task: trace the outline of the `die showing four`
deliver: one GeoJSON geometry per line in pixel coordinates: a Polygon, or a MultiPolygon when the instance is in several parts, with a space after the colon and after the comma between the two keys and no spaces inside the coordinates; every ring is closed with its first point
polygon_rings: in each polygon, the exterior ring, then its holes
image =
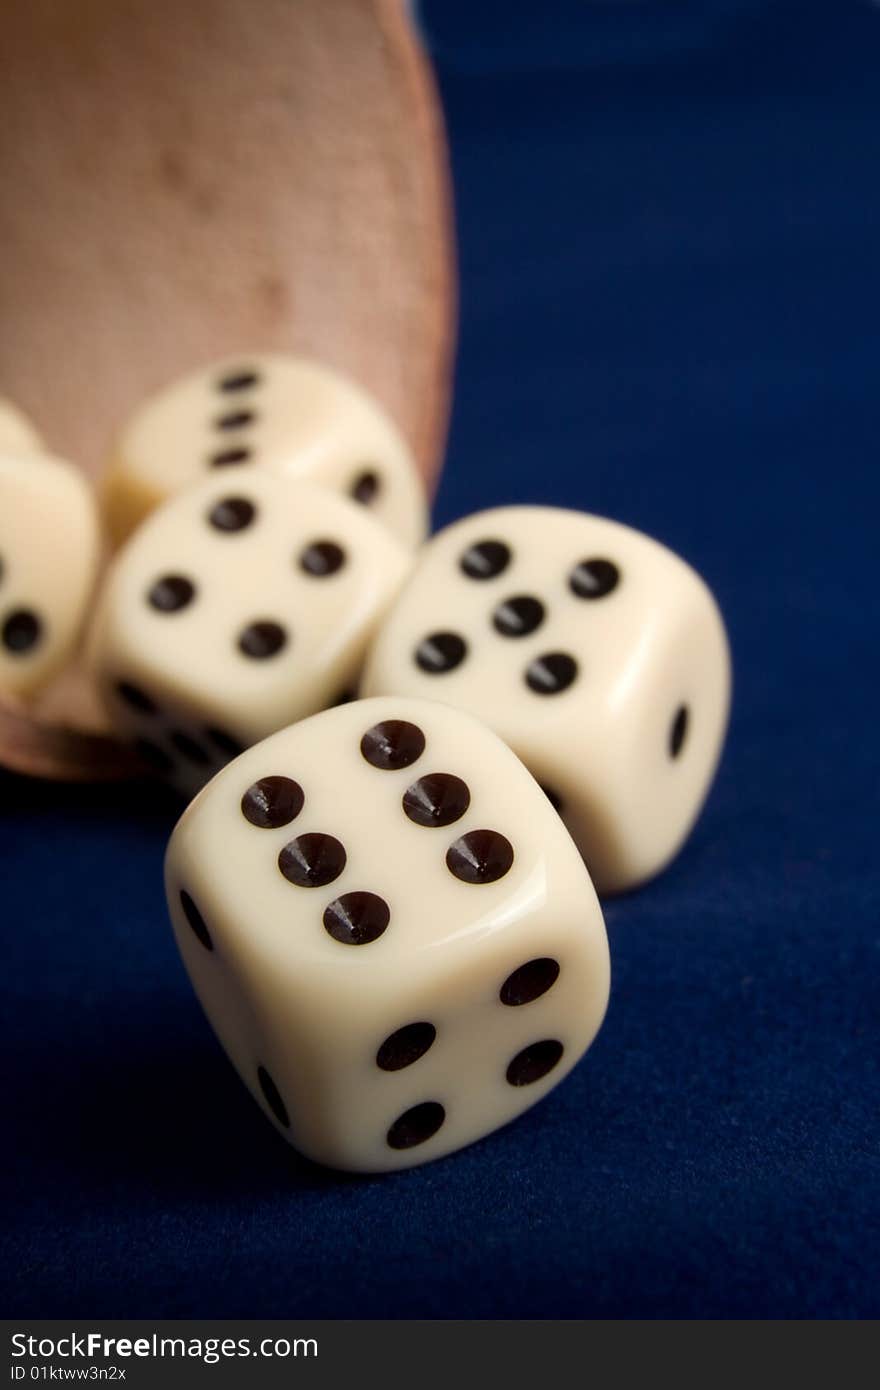
{"type": "Polygon", "coordinates": [[[430,697],[452,703],[480,717],[519,754],[563,816],[601,891],[626,889],[658,872],[679,848],[698,813],[716,767],[727,722],[730,687],[729,654],[722,620],[708,588],[692,569],[665,547],[628,527],[590,515],[550,508],[508,507],[472,516],[451,526],[428,543],[372,646],[362,686],[363,693],[430,697]]]}
{"type": "Polygon", "coordinates": [[[93,667],[110,717],[151,765],[189,795],[241,749],[286,724],[334,703],[358,678],[366,645],[411,564],[409,553],[361,507],[325,489],[256,470],[231,482],[224,472],[168,501],[149,518],[114,559],[99,601],[91,647],[93,667]]]}
{"type": "Polygon", "coordinates": [[[564,827],[521,762],[493,733],[462,711],[432,702],[384,698],[352,703],[311,717],[257,744],[216,776],[185,812],[171,839],[165,866],[168,901],[179,948],[205,1011],[243,1079],[288,1139],[316,1161],[356,1171],[379,1171],[428,1161],[488,1133],[532,1105],[571,1069],[598,1031],[607,1001],[609,969],[603,918],[588,873],[564,827]]]}
{"type": "Polygon", "coordinates": [[[409,548],[423,540],[427,527],[427,509],[423,486],[407,444],[380,405],[352,381],[317,363],[277,354],[257,353],[207,366],[177,381],[140,406],[120,432],[102,486],[110,536],[121,543],[155,506],[187,487],[222,473],[232,491],[257,467],[326,486],[350,498],[393,532],[409,548]]]}

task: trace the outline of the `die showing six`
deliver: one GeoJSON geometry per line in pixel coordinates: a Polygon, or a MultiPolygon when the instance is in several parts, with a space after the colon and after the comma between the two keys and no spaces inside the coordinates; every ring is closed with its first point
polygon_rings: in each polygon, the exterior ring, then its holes
{"type": "Polygon", "coordinates": [[[565,1076],[587,1049],[602,1022],[609,989],[608,947],[601,911],[583,860],[540,788],[510,749],[477,719],[437,702],[390,697],[350,703],[299,722],[254,746],[216,776],[184,813],[171,839],[165,864],[168,901],[178,946],[204,1010],[246,1085],[288,1140],[313,1160],[345,1169],[372,1173],[427,1162],[487,1134],[529,1108],[565,1076]]]}

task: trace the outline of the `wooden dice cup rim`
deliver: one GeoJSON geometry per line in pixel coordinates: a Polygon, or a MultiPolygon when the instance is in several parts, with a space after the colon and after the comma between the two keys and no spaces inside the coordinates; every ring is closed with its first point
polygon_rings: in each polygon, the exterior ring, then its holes
{"type": "MultiPolygon", "coordinates": [[[[410,441],[429,489],[437,479],[447,425],[455,314],[451,203],[443,123],[432,76],[401,0],[121,0],[0,0],[4,37],[0,90],[0,164],[17,196],[3,198],[0,213],[0,391],[33,416],[52,451],[78,461],[93,478],[100,471],[114,428],[140,398],[198,363],[245,350],[275,349],[313,356],[357,378],[383,402],[410,441]]],[[[143,769],[105,729],[83,674],[72,670],[32,706],[0,697],[0,765],[30,775],[69,780],[127,777],[143,769]]]]}

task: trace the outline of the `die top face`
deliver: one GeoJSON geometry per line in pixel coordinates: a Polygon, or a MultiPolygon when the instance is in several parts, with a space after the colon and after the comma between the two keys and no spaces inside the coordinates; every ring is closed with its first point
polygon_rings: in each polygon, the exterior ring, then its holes
{"type": "Polygon", "coordinates": [[[586,514],[541,507],[508,507],[478,514],[446,528],[424,548],[374,647],[363,687],[368,695],[383,689],[454,702],[483,718],[502,733],[514,734],[523,727],[560,729],[576,710],[579,721],[592,705],[621,707],[638,687],[639,672],[670,625],[700,606],[715,607],[700,577],[668,549],[628,527],[586,514]]]}
{"type": "Polygon", "coordinates": [[[92,657],[104,698],[123,722],[155,716],[165,702],[247,743],[335,699],[356,670],[368,637],[411,564],[408,552],[358,508],[326,490],[256,471],[231,481],[224,475],[175,497],[154,513],[118,554],[105,583],[93,634],[92,657]]]}
{"type": "Polygon", "coordinates": [[[384,998],[426,973],[429,978],[458,952],[491,952],[495,934],[517,935],[518,924],[545,911],[554,893],[553,913],[573,923],[602,920],[588,874],[568,834],[520,761],[496,736],[462,712],[435,703],[383,697],[331,709],[281,731],[247,751],[216,776],[184,814],[173,835],[168,854],[168,889],[173,906],[183,890],[196,902],[214,948],[222,955],[257,956],[301,979],[333,981],[334,989],[361,992],[365,973],[373,979],[371,989],[384,998]]]}
{"type": "Polygon", "coordinates": [[[100,544],[97,510],[90,489],[79,471],[65,462],[38,453],[0,452],[0,688],[24,696],[36,691],[67,660],[78,638],[98,567],[100,544]]]}
{"type": "Polygon", "coordinates": [[[0,452],[9,452],[13,453],[39,451],[44,447],[34,424],[11,402],[0,397],[0,452]]]}
{"type": "Polygon", "coordinates": [[[172,838],[166,862],[166,889],[178,944],[202,1004],[243,1079],[284,1136],[315,1160],[355,1171],[381,1171],[428,1161],[488,1133],[537,1101],[571,1070],[600,1027],[608,996],[608,951],[601,911],[579,855],[541,792],[511,751],[467,714],[429,702],[382,697],[326,712],[264,740],[217,776],[185,813],[172,838]]]}
{"type": "Polygon", "coordinates": [[[427,522],[423,488],[409,450],[393,423],[367,393],[342,376],[312,362],[278,355],[253,354],[217,363],[180,380],[141,406],[126,426],[117,443],[107,483],[111,530],[120,535],[158,502],[207,477],[224,473],[232,486],[256,464],[328,486],[357,502],[409,547],[422,541],[427,522]]]}
{"type": "Polygon", "coordinates": [[[626,526],[588,515],[549,508],[511,507],[483,513],[449,527],[428,544],[372,647],[362,687],[366,695],[392,692],[447,700],[481,717],[513,747],[555,799],[602,890],[617,890],[648,877],[673,855],[693,822],[718,760],[729,708],[730,670],[725,631],[712,596],[697,573],[665,547],[626,526]]]}

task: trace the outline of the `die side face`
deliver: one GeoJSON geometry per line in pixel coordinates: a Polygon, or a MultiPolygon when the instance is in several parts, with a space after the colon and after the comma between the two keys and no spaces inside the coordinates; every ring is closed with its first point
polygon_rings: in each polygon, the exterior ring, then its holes
{"type": "Polygon", "coordinates": [[[363,694],[395,693],[447,700],[481,717],[518,752],[564,816],[601,890],[626,888],[660,868],[680,844],[701,805],[718,760],[729,708],[729,658],[721,617],[705,585],[687,565],[663,547],[631,529],[600,518],[555,509],[515,507],[486,512],[450,527],[429,544],[373,646],[362,686],[363,694]]]}
{"type": "Polygon", "coordinates": [[[98,566],[100,543],[97,514],[90,490],[78,471],[66,463],[35,453],[0,453],[0,689],[25,697],[37,692],[69,658],[80,634],[98,566]]]}
{"type": "Polygon", "coordinates": [[[105,495],[111,532],[121,540],[154,506],[182,489],[212,475],[225,474],[231,483],[257,466],[324,485],[352,499],[410,548],[423,540],[427,523],[424,490],[408,448],[389,418],[360,388],[330,370],[305,361],[273,355],[259,354],[223,361],[183,379],[139,408],[120,437],[106,482],[105,495]]]}
{"type": "Polygon", "coordinates": [[[407,552],[357,508],[325,490],[255,472],[231,485],[224,475],[174,498],[152,516],[118,555],[105,583],[93,633],[92,660],[101,693],[114,723],[138,745],[146,761],[190,793],[244,747],[285,724],[333,703],[356,682],[368,638],[402,581],[411,561],[407,552]]]}
{"type": "Polygon", "coordinates": [[[34,425],[12,402],[0,398],[0,452],[27,453],[42,451],[43,446],[40,437],[34,425]]]}
{"type": "Polygon", "coordinates": [[[204,1006],[246,1083],[289,1140],[316,1161],[354,1170],[377,1171],[428,1161],[474,1140],[525,1110],[556,1084],[581,1056],[600,1026],[608,995],[608,952],[600,908],[578,852],[538,787],[510,750],[467,715],[437,704],[393,698],[354,702],[285,730],[251,749],[219,775],[186,812],[172,838],[166,872],[169,906],[182,956],[204,1006]],[[229,1023],[228,1013],[258,1020],[258,1028],[229,1023]],[[221,1003],[215,976],[231,981],[221,1003]]]}
{"type": "MultiPolygon", "coordinates": [[[[694,587],[674,598],[675,622],[664,629],[638,687],[644,694],[621,709],[619,749],[613,769],[616,824],[631,828],[627,834],[618,834],[607,858],[606,883],[609,891],[627,888],[650,877],[665,866],[682,846],[702,807],[718,763],[729,716],[731,678],[729,650],[722,620],[707,590],[694,587]]],[[[577,802],[573,803],[570,829],[577,838],[577,802]]],[[[590,827],[582,824],[583,843],[589,844],[590,827]]]]}

